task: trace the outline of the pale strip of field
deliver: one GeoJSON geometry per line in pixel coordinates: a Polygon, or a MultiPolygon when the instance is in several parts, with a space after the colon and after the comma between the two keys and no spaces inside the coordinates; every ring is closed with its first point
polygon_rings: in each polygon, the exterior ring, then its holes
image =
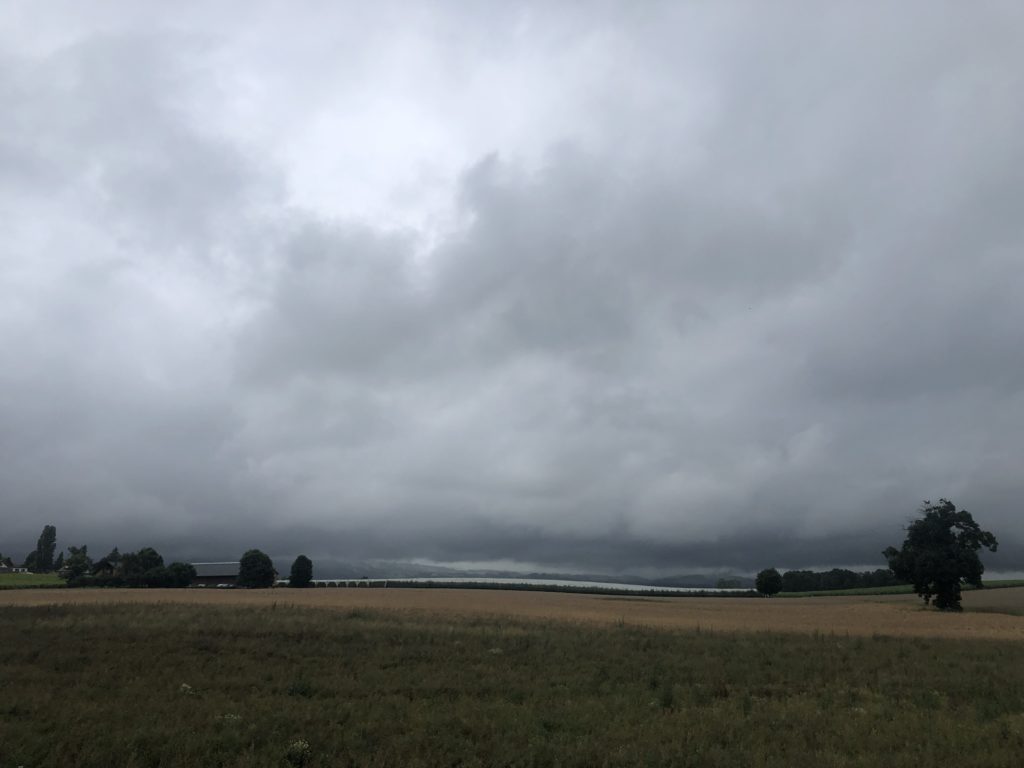
{"type": "Polygon", "coordinates": [[[1024,640],[1024,587],[963,594],[965,611],[959,615],[923,609],[915,596],[827,597],[795,599],[725,598],[688,597],[684,598],[623,597],[502,590],[331,588],[293,590],[282,588],[270,590],[175,590],[141,589],[22,590],[0,591],[0,607],[63,604],[101,605],[115,603],[180,603],[233,606],[295,605],[344,610],[366,608],[464,616],[481,615],[527,619],[638,625],[675,629],[700,629],[712,631],[757,631],[958,638],[1024,640]]]}

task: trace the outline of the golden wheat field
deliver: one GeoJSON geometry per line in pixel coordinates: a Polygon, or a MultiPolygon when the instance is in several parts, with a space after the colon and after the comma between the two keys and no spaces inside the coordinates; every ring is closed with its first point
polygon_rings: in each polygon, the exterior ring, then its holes
{"type": "Polygon", "coordinates": [[[275,604],[347,610],[365,608],[459,616],[491,616],[546,620],[557,619],[572,622],[638,625],[671,629],[696,629],[732,632],[765,632],[830,633],[855,636],[900,636],[1024,640],[1024,587],[964,593],[964,613],[954,614],[925,609],[916,596],[847,596],[786,599],[685,597],[681,598],[630,597],[500,590],[343,588],[292,590],[280,588],[269,590],[133,590],[121,589],[67,590],[15,590],[0,592],[0,606],[62,604],[172,603],[266,607],[275,604]]]}

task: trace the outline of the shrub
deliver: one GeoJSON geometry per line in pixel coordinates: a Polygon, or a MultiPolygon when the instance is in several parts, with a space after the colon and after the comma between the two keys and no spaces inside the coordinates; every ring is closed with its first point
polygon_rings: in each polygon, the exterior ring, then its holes
{"type": "Polygon", "coordinates": [[[158,588],[164,588],[172,586],[172,579],[170,571],[166,567],[160,566],[148,570],[138,578],[139,586],[158,588]]]}

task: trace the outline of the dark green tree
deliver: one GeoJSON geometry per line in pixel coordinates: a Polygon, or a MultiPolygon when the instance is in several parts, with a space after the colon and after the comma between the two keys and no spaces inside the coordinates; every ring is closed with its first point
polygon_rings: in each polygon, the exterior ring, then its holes
{"type": "Polygon", "coordinates": [[[37,563],[38,551],[31,551],[25,558],[23,566],[31,572],[37,572],[37,563]]]}
{"type": "Polygon", "coordinates": [[[196,576],[195,568],[191,564],[179,562],[173,562],[166,569],[168,573],[170,582],[169,586],[181,588],[188,587],[196,576]]]}
{"type": "Polygon", "coordinates": [[[121,573],[128,586],[161,586],[165,577],[164,573],[158,572],[164,569],[164,561],[161,555],[154,549],[149,546],[133,553],[125,553],[121,558],[121,573]]]}
{"type": "Polygon", "coordinates": [[[782,591],[791,592],[806,592],[815,591],[820,589],[820,574],[807,570],[790,570],[782,573],[782,591]]]}
{"type": "Polygon", "coordinates": [[[790,570],[782,574],[782,592],[805,592],[859,588],[872,588],[895,585],[901,583],[887,567],[868,572],[855,572],[837,568],[826,572],[817,572],[806,570],[790,570]]]}
{"type": "Polygon", "coordinates": [[[306,587],[311,583],[313,571],[313,565],[311,560],[305,555],[299,555],[292,565],[289,580],[289,587],[299,588],[306,587]]]}
{"type": "Polygon", "coordinates": [[[112,564],[116,564],[120,563],[122,557],[116,545],[111,552],[102,559],[112,564]]]}
{"type": "Polygon", "coordinates": [[[961,584],[969,584],[981,589],[984,567],[977,553],[983,547],[993,552],[997,551],[998,542],[992,533],[982,530],[967,510],[958,510],[952,502],[941,498],[936,505],[924,500],[920,511],[922,516],[908,526],[906,539],[899,550],[889,546],[883,553],[897,579],[913,584],[915,591],[927,604],[932,603],[941,610],[961,611],[961,584]]]}
{"type": "Polygon", "coordinates": [[[833,590],[852,589],[860,586],[858,574],[847,569],[841,569],[835,568],[821,575],[821,590],[833,590]]]}
{"type": "Polygon", "coordinates": [[[267,588],[272,586],[276,577],[276,572],[269,556],[257,549],[253,549],[246,552],[240,560],[239,573],[237,582],[239,586],[251,588],[267,588]]]}
{"type": "Polygon", "coordinates": [[[53,566],[54,571],[59,573],[64,565],[64,556],[63,551],[58,554],[53,566]]]}
{"type": "Polygon", "coordinates": [[[148,570],[131,582],[132,586],[156,588],[166,588],[174,586],[172,576],[168,568],[163,566],[159,566],[148,570]]]}
{"type": "Polygon", "coordinates": [[[91,573],[93,563],[87,552],[87,545],[79,547],[69,546],[68,551],[69,555],[65,563],[61,576],[70,584],[78,581],[91,573]]]}
{"type": "Polygon", "coordinates": [[[37,542],[35,565],[35,571],[40,573],[51,572],[54,568],[54,556],[56,549],[56,528],[52,525],[45,525],[37,542]]]}
{"type": "Polygon", "coordinates": [[[755,584],[757,591],[763,595],[769,597],[781,591],[782,585],[782,577],[778,571],[774,568],[770,568],[761,571],[757,574],[755,584]]]}

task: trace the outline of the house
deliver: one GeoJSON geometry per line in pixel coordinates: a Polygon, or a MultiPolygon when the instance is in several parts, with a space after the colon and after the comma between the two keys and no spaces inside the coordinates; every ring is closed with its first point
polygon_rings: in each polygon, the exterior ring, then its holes
{"type": "Polygon", "coordinates": [[[215,586],[225,585],[234,586],[237,582],[240,564],[237,560],[232,562],[191,563],[196,572],[196,577],[191,581],[191,586],[215,586]]]}
{"type": "Polygon", "coordinates": [[[112,576],[118,573],[120,565],[119,562],[109,560],[107,557],[93,563],[92,572],[93,576],[112,576]]]}

